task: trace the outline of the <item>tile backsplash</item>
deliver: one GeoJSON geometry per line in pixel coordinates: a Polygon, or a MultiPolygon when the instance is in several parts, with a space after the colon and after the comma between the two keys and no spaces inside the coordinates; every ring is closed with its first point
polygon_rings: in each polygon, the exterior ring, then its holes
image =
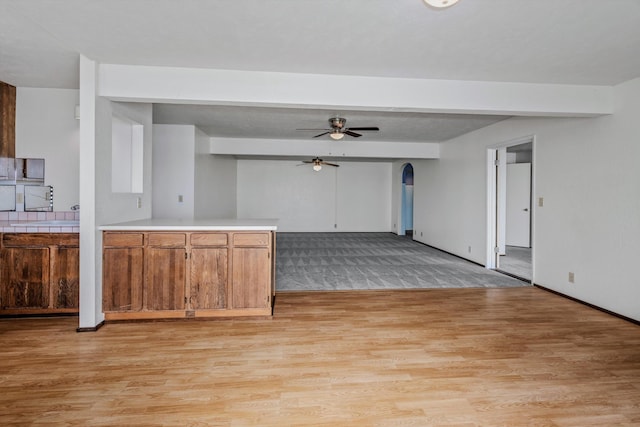
{"type": "Polygon", "coordinates": [[[79,232],[79,227],[41,226],[34,226],[25,224],[24,226],[11,226],[10,224],[22,222],[37,221],[46,221],[63,220],[68,221],[75,220],[79,220],[80,216],[80,211],[57,211],[53,212],[0,212],[0,230],[5,233],[14,232],[79,232]]]}

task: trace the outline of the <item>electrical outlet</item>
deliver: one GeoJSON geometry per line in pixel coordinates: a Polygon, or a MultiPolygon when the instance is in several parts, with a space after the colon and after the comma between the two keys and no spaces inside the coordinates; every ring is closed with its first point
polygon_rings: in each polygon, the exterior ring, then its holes
{"type": "Polygon", "coordinates": [[[141,197],[137,197],[136,200],[137,198],[137,208],[142,208],[142,201],[141,197]]]}
{"type": "Polygon", "coordinates": [[[420,232],[420,236],[422,237],[423,236],[423,232],[420,232]]]}
{"type": "Polygon", "coordinates": [[[568,275],[568,279],[569,283],[575,283],[575,279],[574,272],[569,272],[568,275]]]}
{"type": "Polygon", "coordinates": [[[470,246],[468,246],[468,253],[471,253],[472,251],[472,247],[470,246]]]}
{"type": "Polygon", "coordinates": [[[179,203],[183,203],[183,195],[178,195],[178,201],[179,203]]]}

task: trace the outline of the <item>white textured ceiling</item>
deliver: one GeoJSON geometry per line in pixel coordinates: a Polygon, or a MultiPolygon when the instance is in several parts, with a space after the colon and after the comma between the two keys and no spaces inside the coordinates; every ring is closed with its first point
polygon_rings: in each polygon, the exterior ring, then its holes
{"type": "MultiPolygon", "coordinates": [[[[465,80],[577,84],[612,85],[640,76],[640,0],[463,0],[447,10],[436,10],[426,7],[421,0],[15,0],[0,0],[0,80],[19,86],[76,88],[78,84],[78,53],[103,63],[174,66],[304,73],[465,80]]],[[[320,112],[312,119],[296,110],[263,112],[222,107],[217,113],[227,118],[219,133],[242,137],[256,135],[289,138],[276,129],[310,126],[323,127],[328,112],[320,112]],[[261,126],[250,126],[242,117],[266,121],[261,126]]],[[[488,117],[469,117],[429,116],[429,132],[405,114],[385,123],[394,113],[370,114],[352,112],[346,115],[353,126],[377,125],[399,136],[400,128],[410,133],[408,140],[443,140],[458,127],[463,131],[483,126],[488,117]]],[[[220,118],[204,123],[200,126],[220,129],[220,118]]],[[[195,113],[189,120],[194,121],[210,114],[210,109],[195,113]]],[[[186,120],[185,112],[175,108],[174,113],[186,120]]]]}
{"type": "MultiPolygon", "coordinates": [[[[337,116],[347,118],[346,127],[379,127],[381,131],[375,132],[367,131],[359,132],[364,136],[357,138],[369,141],[433,142],[444,141],[507,118],[503,116],[492,116],[448,114],[398,113],[352,111],[341,111],[308,109],[190,105],[156,104],[153,110],[154,122],[160,124],[193,124],[210,136],[277,139],[309,139],[323,131],[301,131],[296,129],[320,129],[329,128],[328,118],[337,116]]],[[[344,136],[346,140],[353,139],[349,136],[344,136]]]]}

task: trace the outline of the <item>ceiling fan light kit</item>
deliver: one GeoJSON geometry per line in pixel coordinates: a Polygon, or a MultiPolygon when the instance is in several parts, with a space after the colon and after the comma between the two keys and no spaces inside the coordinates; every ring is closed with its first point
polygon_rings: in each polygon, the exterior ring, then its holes
{"type": "Polygon", "coordinates": [[[329,135],[332,139],[337,140],[339,140],[343,138],[345,134],[338,131],[335,131],[329,134],[329,135]]]}
{"type": "Polygon", "coordinates": [[[339,167],[339,165],[337,164],[326,162],[321,159],[317,157],[311,160],[304,160],[302,164],[298,165],[299,166],[306,164],[310,164],[314,165],[312,167],[313,171],[317,172],[321,171],[322,167],[322,165],[325,165],[335,167],[339,167]]]}
{"type": "Polygon", "coordinates": [[[424,0],[424,3],[429,6],[438,9],[442,9],[447,8],[454,5],[454,4],[458,2],[458,0],[424,0]]]}

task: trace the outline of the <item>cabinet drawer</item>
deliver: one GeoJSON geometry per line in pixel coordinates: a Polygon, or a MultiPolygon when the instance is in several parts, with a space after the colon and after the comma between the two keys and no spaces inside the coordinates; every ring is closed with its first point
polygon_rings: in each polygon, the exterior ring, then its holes
{"type": "Polygon", "coordinates": [[[233,238],[234,246],[267,246],[270,240],[269,237],[269,233],[236,233],[233,238]]]}
{"type": "Polygon", "coordinates": [[[148,236],[148,244],[151,246],[186,246],[186,235],[181,233],[150,233],[148,236]]]}
{"type": "Polygon", "coordinates": [[[227,233],[192,233],[190,238],[190,242],[192,246],[226,246],[228,242],[227,233]]]}
{"type": "Polygon", "coordinates": [[[143,246],[143,233],[105,233],[103,236],[103,245],[106,246],[129,247],[132,246],[143,246]]]}
{"type": "Polygon", "coordinates": [[[35,247],[58,246],[79,247],[79,233],[6,233],[2,235],[2,243],[4,247],[35,247]]]}

